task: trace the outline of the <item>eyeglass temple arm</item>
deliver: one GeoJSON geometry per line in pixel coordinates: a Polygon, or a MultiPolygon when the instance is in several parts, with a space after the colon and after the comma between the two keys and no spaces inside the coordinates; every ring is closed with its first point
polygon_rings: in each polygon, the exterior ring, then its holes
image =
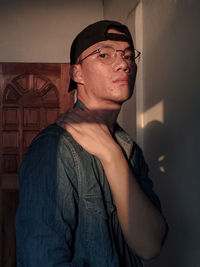
{"type": "Polygon", "coordinates": [[[78,62],[77,64],[79,64],[88,57],[91,56],[91,55],[99,52],[99,49],[96,49],[96,50],[92,52],[88,55],[79,61],[78,62]]]}

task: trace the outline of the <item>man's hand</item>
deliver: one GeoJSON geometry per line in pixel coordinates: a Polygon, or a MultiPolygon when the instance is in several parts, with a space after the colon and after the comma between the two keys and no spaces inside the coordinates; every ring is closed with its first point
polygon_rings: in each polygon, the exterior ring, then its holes
{"type": "Polygon", "coordinates": [[[56,121],[56,123],[68,131],[77,142],[89,153],[94,155],[103,161],[111,161],[111,156],[115,150],[120,148],[116,142],[115,142],[107,126],[103,120],[100,116],[97,111],[90,110],[86,109],[84,110],[78,109],[74,109],[60,115],[56,121]]]}

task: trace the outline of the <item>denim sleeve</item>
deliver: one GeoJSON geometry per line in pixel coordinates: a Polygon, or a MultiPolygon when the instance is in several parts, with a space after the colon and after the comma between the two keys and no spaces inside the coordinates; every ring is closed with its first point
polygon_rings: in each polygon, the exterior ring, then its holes
{"type": "Polygon", "coordinates": [[[45,134],[38,138],[33,143],[28,150],[20,169],[20,183],[19,204],[15,220],[16,232],[17,259],[18,267],[44,267],[57,266],[61,267],[76,266],[82,266],[82,262],[75,262],[72,260],[73,256],[73,233],[76,227],[77,221],[77,205],[78,197],[76,189],[76,176],[73,158],[65,138],[59,134],[50,133],[45,134]]]}
{"type": "Polygon", "coordinates": [[[161,213],[161,206],[160,201],[158,197],[153,190],[153,183],[151,179],[149,177],[149,170],[148,166],[145,161],[142,150],[140,148],[136,143],[133,148],[132,156],[130,161],[131,163],[131,168],[132,168],[138,182],[143,190],[147,196],[151,201],[158,209],[161,213]]]}

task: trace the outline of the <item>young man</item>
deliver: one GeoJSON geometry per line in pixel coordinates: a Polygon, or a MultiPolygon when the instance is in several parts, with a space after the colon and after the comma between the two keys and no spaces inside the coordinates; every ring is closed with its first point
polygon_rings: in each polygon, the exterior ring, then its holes
{"type": "Polygon", "coordinates": [[[18,266],[56,266],[121,267],[142,266],[142,259],[150,259],[158,254],[166,234],[166,223],[161,213],[159,200],[152,189],[152,183],[148,176],[148,168],[144,160],[142,151],[120,127],[116,122],[121,106],[132,95],[137,68],[135,62],[137,52],[134,48],[130,32],[126,26],[114,21],[100,21],[87,27],[74,40],[71,49],[71,81],[69,90],[77,88],[77,102],[73,110],[69,111],[58,119],[56,124],[50,126],[37,136],[30,147],[20,168],[20,200],[16,218],[17,250],[18,266]]]}

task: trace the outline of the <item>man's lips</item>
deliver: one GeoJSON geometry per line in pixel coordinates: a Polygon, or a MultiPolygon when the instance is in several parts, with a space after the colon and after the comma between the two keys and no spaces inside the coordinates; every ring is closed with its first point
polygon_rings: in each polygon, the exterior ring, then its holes
{"type": "Polygon", "coordinates": [[[128,77],[123,77],[125,78],[118,78],[113,80],[113,83],[128,83],[129,81],[128,77]]]}

